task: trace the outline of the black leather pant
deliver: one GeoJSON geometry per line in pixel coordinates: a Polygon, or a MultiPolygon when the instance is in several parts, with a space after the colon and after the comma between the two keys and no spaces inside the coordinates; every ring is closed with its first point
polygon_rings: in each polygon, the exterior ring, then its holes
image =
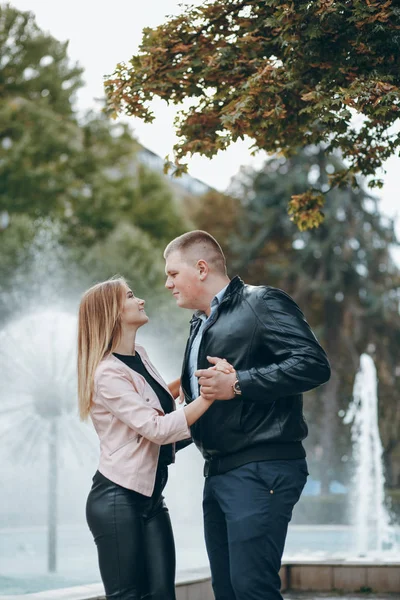
{"type": "Polygon", "coordinates": [[[122,487],[112,482],[97,471],[93,479],[93,484],[87,500],[86,513],[87,521],[97,546],[100,571],[108,600],[175,600],[175,550],[173,534],[169,515],[162,493],[168,478],[168,467],[158,467],[154,491],[150,498],[122,487]]]}

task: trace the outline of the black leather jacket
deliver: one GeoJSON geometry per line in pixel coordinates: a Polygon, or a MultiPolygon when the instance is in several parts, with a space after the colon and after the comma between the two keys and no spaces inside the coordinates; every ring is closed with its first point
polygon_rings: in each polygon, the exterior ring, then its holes
{"type": "MultiPolygon", "coordinates": [[[[330,367],[326,354],[318,342],[296,303],[284,292],[273,287],[245,285],[239,277],[235,277],[230,283],[217,310],[215,321],[204,332],[199,349],[198,369],[209,368],[207,356],[215,356],[227,359],[236,369],[243,396],[227,401],[215,401],[208,411],[191,427],[192,437],[197,446],[207,460],[243,452],[250,447],[270,447],[281,448],[294,442],[301,446],[301,442],[307,435],[308,430],[303,414],[302,393],[312,389],[328,381],[330,376],[330,367]]],[[[182,375],[182,386],[187,404],[192,401],[187,366],[190,347],[202,320],[195,316],[191,319],[191,330],[185,353],[182,375]]]]}

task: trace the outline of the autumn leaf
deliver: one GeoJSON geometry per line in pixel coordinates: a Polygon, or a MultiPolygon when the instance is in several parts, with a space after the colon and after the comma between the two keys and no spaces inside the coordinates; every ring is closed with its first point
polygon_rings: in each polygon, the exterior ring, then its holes
{"type": "MultiPolygon", "coordinates": [[[[154,118],[151,108],[153,99],[161,98],[178,106],[176,126],[177,142],[174,147],[174,161],[180,169],[191,155],[198,154],[211,158],[237,140],[247,137],[253,142],[253,149],[286,156],[310,144],[328,144],[330,150],[336,150],[349,163],[352,176],[361,175],[369,178],[373,186],[378,180],[375,175],[387,158],[400,150],[400,138],[389,134],[398,116],[400,92],[400,12],[392,0],[346,3],[331,0],[300,0],[296,3],[273,0],[261,3],[254,0],[210,0],[195,7],[183,5],[181,14],[171,17],[159,27],[145,29],[139,52],[127,63],[120,62],[113,74],[106,78],[106,92],[110,113],[124,113],[150,122],[154,118]],[[356,111],[366,125],[355,137],[348,109],[356,111]]],[[[299,227],[316,226],[321,220],[323,212],[309,208],[298,221],[299,227]]]]}

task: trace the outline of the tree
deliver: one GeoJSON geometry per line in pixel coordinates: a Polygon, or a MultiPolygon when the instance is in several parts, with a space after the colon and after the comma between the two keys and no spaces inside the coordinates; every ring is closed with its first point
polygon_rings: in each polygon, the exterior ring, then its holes
{"type": "Polygon", "coordinates": [[[110,114],[124,112],[150,122],[154,119],[150,104],[155,96],[178,105],[185,103],[176,120],[176,129],[179,140],[175,147],[177,174],[187,169],[184,157],[196,153],[210,157],[247,135],[253,142],[253,148],[290,157],[300,148],[312,144],[324,144],[328,153],[339,148],[347,164],[328,177],[329,185],[317,190],[312,187],[291,199],[288,209],[300,230],[322,223],[324,195],[331,186],[357,184],[356,173],[371,177],[370,186],[380,186],[382,182],[376,176],[376,170],[400,147],[400,135],[389,128],[399,119],[400,69],[400,8],[394,1],[362,0],[298,0],[294,2],[274,0],[209,0],[197,7],[187,7],[185,11],[153,29],[145,28],[139,52],[127,63],[120,63],[105,82],[110,114]],[[358,128],[352,120],[353,114],[362,117],[362,123],[358,128]]]}
{"type": "Polygon", "coordinates": [[[82,70],[76,65],[71,65],[67,55],[67,45],[40,31],[32,13],[23,13],[7,5],[0,8],[0,49],[2,57],[0,76],[0,211],[7,211],[11,216],[23,214],[33,218],[51,218],[63,221],[71,237],[80,238],[80,243],[88,245],[106,237],[120,219],[127,218],[153,235],[164,238],[178,234],[179,215],[168,187],[160,177],[139,167],[134,155],[139,146],[126,125],[112,125],[104,115],[91,113],[80,119],[73,107],[74,92],[82,85],[82,70]]]}
{"type": "MultiPolygon", "coordinates": [[[[93,257],[110,252],[121,271],[121,265],[111,247],[112,240],[119,240],[122,224],[147,240],[145,245],[127,244],[124,255],[131,249],[135,254],[128,263],[159,259],[155,268],[161,284],[162,248],[169,239],[183,232],[185,225],[169,185],[161,175],[152,172],[139,164],[136,155],[139,145],[126,125],[114,124],[102,113],[77,114],[73,104],[75,91],[82,85],[82,70],[76,65],[71,65],[67,53],[67,45],[42,32],[31,13],[21,12],[7,4],[0,7],[0,188],[0,216],[7,215],[0,236],[0,251],[2,256],[0,320],[8,319],[11,313],[17,309],[22,299],[12,291],[29,280],[31,293],[40,294],[35,276],[42,282],[52,280],[58,295],[66,293],[70,296],[93,281],[93,276],[104,278],[110,275],[109,261],[104,260],[94,269],[87,257],[91,247],[93,257]],[[154,250],[144,259],[143,254],[151,246],[154,250]],[[36,256],[41,256],[41,268],[37,264],[36,256]],[[55,259],[47,262],[46,253],[55,259]],[[68,280],[67,291],[62,285],[68,280]]],[[[154,280],[153,269],[141,270],[144,288],[154,280]]],[[[52,298],[52,290],[47,290],[47,294],[52,298]]]]}
{"type": "Polygon", "coordinates": [[[77,244],[85,248],[107,238],[122,220],[140,228],[151,236],[159,244],[181,233],[184,228],[179,212],[179,208],[165,179],[160,175],[139,164],[135,156],[138,144],[133,138],[126,125],[114,129],[104,114],[90,116],[80,128],[81,147],[79,152],[69,160],[74,179],[68,184],[64,198],[64,214],[60,218],[66,226],[66,235],[64,239],[68,244],[77,244]]]}
{"type": "Polygon", "coordinates": [[[198,198],[192,198],[185,203],[186,214],[190,224],[191,229],[198,229],[212,232],[212,234],[219,242],[224,249],[224,253],[226,257],[228,270],[236,267],[238,262],[236,240],[237,242],[237,233],[241,222],[247,218],[243,205],[241,204],[240,199],[232,195],[219,192],[216,190],[211,190],[202,196],[200,202],[198,198]]]}
{"type": "Polygon", "coordinates": [[[26,270],[29,271],[31,263],[31,257],[30,248],[35,236],[35,229],[34,222],[24,215],[19,215],[13,219],[13,225],[0,232],[0,253],[1,257],[0,266],[0,325],[5,318],[11,314],[15,305],[14,300],[11,296],[13,287],[19,287],[17,282],[19,273],[26,270]]]}
{"type": "Polygon", "coordinates": [[[98,205],[106,220],[127,179],[131,180],[132,162],[137,144],[126,126],[112,127],[105,116],[90,114],[79,121],[73,105],[74,94],[82,85],[82,69],[76,65],[71,65],[67,55],[68,43],[62,43],[41,31],[32,13],[19,11],[8,5],[0,7],[0,49],[2,57],[0,79],[0,211],[7,211],[10,215],[25,214],[35,219],[44,217],[59,218],[77,224],[76,216],[89,201],[94,211],[98,205]]]}
{"type": "Polygon", "coordinates": [[[70,174],[68,158],[74,152],[79,131],[73,112],[72,103],[73,94],[82,84],[82,70],[76,65],[71,65],[67,56],[67,43],[63,44],[41,31],[31,13],[23,13],[6,4],[0,7],[0,50],[2,58],[0,72],[0,209],[15,213],[28,213],[32,216],[42,215],[55,205],[60,188],[65,188],[70,174]]]}
{"type": "MultiPolygon", "coordinates": [[[[305,396],[306,410],[314,426],[310,428],[310,460],[314,462],[313,471],[319,473],[323,492],[328,493],[332,479],[346,480],[349,454],[349,431],[343,426],[340,411],[345,411],[351,398],[355,374],[359,366],[359,356],[366,351],[373,355],[378,371],[382,439],[384,444],[388,486],[400,486],[400,474],[395,466],[400,455],[400,446],[395,433],[400,427],[396,387],[399,375],[400,325],[399,306],[400,274],[391,257],[390,248],[397,243],[392,222],[380,215],[377,201],[366,192],[360,182],[357,190],[350,188],[333,191],[324,222],[315,233],[301,232],[286,218],[282,209],[288,196],[301,194],[311,182],[317,190],[325,185],[328,174],[343,168],[340,160],[316,147],[310,147],[289,159],[281,158],[268,161],[262,170],[245,169],[237,176],[232,188],[237,205],[234,231],[226,231],[223,244],[232,258],[232,273],[242,274],[248,283],[273,285],[288,291],[298,302],[328,354],[332,368],[332,377],[328,384],[305,396]]],[[[211,217],[209,222],[199,221],[200,225],[213,233],[214,225],[211,217]]],[[[208,214],[204,206],[200,214],[208,214]]]]}

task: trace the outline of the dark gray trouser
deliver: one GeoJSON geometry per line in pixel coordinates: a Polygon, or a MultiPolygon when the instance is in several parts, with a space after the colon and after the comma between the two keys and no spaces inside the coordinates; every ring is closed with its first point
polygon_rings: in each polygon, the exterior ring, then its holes
{"type": "Polygon", "coordinates": [[[279,571],[288,527],[294,506],[298,500],[306,482],[308,473],[305,459],[288,460],[256,461],[242,466],[223,474],[207,477],[205,481],[203,504],[205,539],[211,570],[215,600],[281,600],[279,571]]]}
{"type": "Polygon", "coordinates": [[[168,510],[164,503],[162,493],[168,477],[168,467],[158,468],[153,496],[148,497],[115,484],[98,472],[94,476],[86,507],[87,521],[97,546],[100,571],[106,594],[107,600],[176,600],[175,589],[175,545],[168,510]]]}

